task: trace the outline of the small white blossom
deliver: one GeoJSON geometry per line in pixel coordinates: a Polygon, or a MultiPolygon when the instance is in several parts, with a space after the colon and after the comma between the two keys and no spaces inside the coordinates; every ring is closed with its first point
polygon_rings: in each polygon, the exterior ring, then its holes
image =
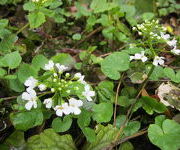
{"type": "Polygon", "coordinates": [[[167,40],[171,37],[170,36],[169,34],[164,34],[162,31],[160,34],[162,39],[163,38],[165,40],[167,40]]]}
{"type": "Polygon", "coordinates": [[[83,84],[86,84],[86,81],[85,83],[84,78],[85,76],[80,73],[76,73],[74,76],[75,79],[78,79],[79,82],[83,84]]]}
{"type": "Polygon", "coordinates": [[[53,76],[56,77],[59,75],[56,73],[54,73],[53,76]]]}
{"type": "Polygon", "coordinates": [[[47,88],[48,87],[44,84],[39,84],[41,85],[38,85],[39,90],[42,91],[46,90],[47,88]]]}
{"type": "Polygon", "coordinates": [[[51,92],[55,92],[55,89],[53,88],[51,88],[51,92]]]}
{"type": "Polygon", "coordinates": [[[95,92],[90,90],[90,86],[89,85],[85,85],[85,90],[82,94],[84,95],[82,96],[85,96],[88,101],[92,101],[92,98],[91,97],[95,96],[95,92]]]}
{"type": "Polygon", "coordinates": [[[27,91],[22,93],[22,98],[23,100],[27,100],[28,101],[25,105],[25,107],[27,110],[31,110],[32,107],[37,108],[37,100],[36,102],[37,98],[36,93],[33,89],[30,88],[27,88],[27,91]]]}
{"type": "Polygon", "coordinates": [[[64,103],[61,105],[57,105],[54,109],[56,112],[57,117],[58,116],[62,116],[63,114],[67,115],[71,113],[70,106],[69,108],[68,103],[64,103]]]}
{"type": "Polygon", "coordinates": [[[46,105],[46,108],[51,108],[52,106],[52,98],[47,98],[49,99],[45,99],[43,103],[44,104],[46,105]]]}
{"type": "Polygon", "coordinates": [[[44,70],[53,70],[54,68],[54,63],[51,59],[48,63],[49,64],[45,64],[44,70]]]}
{"type": "Polygon", "coordinates": [[[30,77],[25,81],[24,85],[33,89],[35,86],[36,88],[36,86],[38,82],[38,80],[37,80],[33,77],[32,76],[30,77]]]}
{"type": "Polygon", "coordinates": [[[134,60],[133,59],[137,60],[141,60],[143,62],[147,61],[147,57],[143,54],[146,52],[142,51],[140,52],[142,53],[137,53],[133,56],[130,56],[130,60],[134,60]]]}
{"type": "Polygon", "coordinates": [[[57,79],[53,79],[53,82],[57,82],[57,79]]]}
{"type": "Polygon", "coordinates": [[[55,64],[57,68],[59,73],[62,73],[68,69],[69,68],[63,65],[61,65],[58,63],[56,64],[55,64]]]}
{"type": "Polygon", "coordinates": [[[160,65],[164,65],[164,61],[165,63],[164,59],[166,58],[162,57],[156,56],[155,57],[153,61],[153,65],[157,66],[160,65]]]}
{"type": "Polygon", "coordinates": [[[175,47],[170,51],[173,53],[177,55],[180,55],[180,49],[178,49],[175,47]]]}
{"type": "Polygon", "coordinates": [[[81,112],[82,111],[78,108],[80,107],[84,104],[83,103],[81,100],[77,100],[74,98],[70,98],[69,101],[69,105],[71,112],[72,113],[76,115],[79,115],[81,112]]]}
{"type": "Polygon", "coordinates": [[[69,94],[71,91],[69,90],[65,91],[69,94]]]}
{"type": "Polygon", "coordinates": [[[132,30],[136,30],[136,27],[133,27],[132,30]]]}
{"type": "Polygon", "coordinates": [[[170,41],[167,41],[167,44],[170,46],[176,47],[177,40],[174,39],[170,41]]]}

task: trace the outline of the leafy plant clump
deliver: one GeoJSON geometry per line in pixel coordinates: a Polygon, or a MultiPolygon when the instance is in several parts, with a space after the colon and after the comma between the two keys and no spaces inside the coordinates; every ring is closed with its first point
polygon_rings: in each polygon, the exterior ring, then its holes
{"type": "Polygon", "coordinates": [[[110,150],[117,149],[122,150],[149,149],[176,150],[180,149],[180,121],[179,117],[180,103],[180,59],[178,17],[179,3],[173,0],[160,1],[126,0],[84,0],[80,1],[64,0],[1,0],[0,5],[0,117],[0,149],[5,150],[15,149],[20,150],[57,150],[61,149],[68,150],[110,150]]]}

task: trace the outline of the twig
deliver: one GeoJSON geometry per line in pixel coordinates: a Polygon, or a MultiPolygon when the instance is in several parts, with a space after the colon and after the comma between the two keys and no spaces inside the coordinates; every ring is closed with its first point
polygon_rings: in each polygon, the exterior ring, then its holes
{"type": "Polygon", "coordinates": [[[146,131],[148,130],[143,130],[139,131],[139,132],[132,135],[124,138],[124,139],[119,140],[116,144],[117,145],[121,144],[131,139],[142,135],[148,132],[146,131]]]}
{"type": "MultiPolygon", "coordinates": [[[[123,131],[126,125],[130,119],[132,115],[133,111],[132,113],[132,109],[133,109],[135,105],[138,100],[138,98],[140,95],[142,91],[142,89],[144,89],[149,79],[149,78],[151,75],[155,67],[154,64],[151,68],[151,69],[148,74],[148,76],[144,82],[142,84],[137,93],[137,95],[135,99],[135,101],[131,106],[127,113],[126,118],[126,119],[123,123],[117,135],[114,140],[111,144],[112,145],[118,145],[116,144],[119,137],[123,131]]],[[[110,146],[113,147],[111,149],[114,147],[110,146]]]]}
{"type": "Polygon", "coordinates": [[[116,117],[117,105],[119,93],[120,87],[122,82],[123,76],[124,78],[124,73],[122,74],[117,87],[116,93],[115,102],[114,115],[114,126],[116,126],[116,117]]]}
{"type": "Polygon", "coordinates": [[[142,135],[146,133],[147,133],[147,129],[145,129],[147,128],[143,129],[140,131],[132,135],[119,140],[115,143],[114,143],[111,145],[103,149],[104,150],[109,150],[114,149],[112,148],[127,141],[134,138],[142,135]]]}
{"type": "Polygon", "coordinates": [[[93,35],[102,30],[104,28],[102,27],[98,27],[98,28],[89,33],[86,37],[75,44],[73,48],[75,48],[79,45],[84,42],[88,39],[93,35]]]}

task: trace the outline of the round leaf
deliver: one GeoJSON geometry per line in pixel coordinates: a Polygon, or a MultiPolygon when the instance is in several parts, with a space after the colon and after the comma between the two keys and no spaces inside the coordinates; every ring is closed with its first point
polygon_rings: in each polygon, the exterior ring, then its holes
{"type": "Polygon", "coordinates": [[[110,103],[101,103],[99,104],[93,105],[93,119],[97,121],[99,123],[105,122],[109,122],[110,121],[113,114],[113,105],[110,103]]]}
{"type": "Polygon", "coordinates": [[[126,53],[120,52],[116,52],[106,57],[101,63],[101,69],[103,73],[107,76],[112,79],[117,80],[120,78],[120,72],[121,72],[125,71],[129,69],[129,63],[130,63],[129,59],[129,55],[126,53]]]}
{"type": "Polygon", "coordinates": [[[53,131],[60,132],[64,132],[68,130],[71,126],[72,122],[72,118],[70,116],[66,116],[63,118],[63,122],[61,118],[55,118],[52,123],[52,128],[55,130],[53,131]]]}

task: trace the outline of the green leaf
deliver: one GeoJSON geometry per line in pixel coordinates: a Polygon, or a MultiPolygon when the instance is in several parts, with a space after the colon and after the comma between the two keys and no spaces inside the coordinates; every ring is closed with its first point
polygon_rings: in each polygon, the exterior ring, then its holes
{"type": "Polygon", "coordinates": [[[45,129],[41,134],[30,137],[28,140],[26,149],[31,150],[76,150],[76,148],[71,136],[69,135],[61,135],[61,136],[56,133],[55,133],[53,129],[45,129]]]}
{"type": "Polygon", "coordinates": [[[85,127],[82,131],[85,136],[87,140],[87,141],[91,143],[96,141],[96,134],[94,130],[88,127],[85,127]]]}
{"type": "Polygon", "coordinates": [[[7,26],[9,22],[9,20],[5,19],[0,19],[0,28],[3,28],[7,26]]]}
{"type": "Polygon", "coordinates": [[[9,80],[9,87],[16,92],[20,92],[24,91],[24,85],[18,80],[20,79],[12,79],[14,80],[9,80]]]}
{"type": "Polygon", "coordinates": [[[18,78],[21,83],[24,83],[27,78],[31,76],[36,77],[37,76],[37,72],[35,68],[28,64],[23,64],[19,67],[18,74],[18,78]]]}
{"type": "Polygon", "coordinates": [[[161,116],[157,116],[155,119],[155,124],[159,125],[158,126],[162,127],[163,121],[167,118],[163,115],[159,115],[161,116]]]}
{"type": "MultiPolygon", "coordinates": [[[[164,74],[163,67],[159,66],[156,66],[153,71],[150,77],[151,80],[156,80],[154,81],[160,80],[158,79],[164,77],[164,74]]],[[[148,66],[148,69],[147,69],[149,73],[149,68],[151,68],[151,66],[148,66]]]]}
{"type": "Polygon", "coordinates": [[[9,54],[7,54],[1,59],[1,63],[3,64],[3,67],[9,67],[11,69],[17,68],[21,62],[22,59],[18,51],[16,51],[9,54]]]}
{"type": "Polygon", "coordinates": [[[63,119],[63,120],[60,118],[55,118],[52,123],[52,128],[53,128],[55,132],[64,132],[68,130],[71,126],[72,122],[72,118],[69,116],[65,116],[63,119]]]}
{"type": "Polygon", "coordinates": [[[127,96],[129,98],[134,98],[136,96],[137,92],[137,91],[134,87],[126,86],[122,89],[121,94],[123,96],[127,96]]]}
{"type": "Polygon", "coordinates": [[[99,125],[96,126],[96,130],[95,131],[97,135],[96,136],[96,140],[94,142],[90,143],[86,143],[84,147],[81,149],[86,150],[102,150],[111,144],[114,140],[118,133],[119,129],[118,129],[114,127],[112,126],[114,125],[109,124],[108,126],[104,126],[99,124],[99,125]]]}
{"type": "Polygon", "coordinates": [[[11,51],[13,47],[15,42],[17,41],[18,37],[14,34],[6,34],[3,38],[0,43],[0,51],[1,51],[6,53],[11,51]]]}
{"type": "Polygon", "coordinates": [[[5,143],[7,143],[9,145],[17,147],[23,146],[24,142],[25,144],[24,136],[24,132],[16,130],[16,131],[11,134],[6,140],[5,143]]]}
{"type": "Polygon", "coordinates": [[[119,128],[122,126],[126,119],[126,116],[124,115],[120,115],[116,117],[116,127],[119,128]]]}
{"type": "Polygon", "coordinates": [[[132,83],[136,83],[139,84],[143,82],[145,78],[144,77],[145,74],[142,72],[134,72],[134,73],[130,75],[130,78],[132,83]]]}
{"type": "Polygon", "coordinates": [[[110,10],[116,7],[118,6],[114,3],[108,3],[107,0],[100,0],[102,1],[97,0],[93,0],[90,6],[91,9],[93,9],[94,13],[99,13],[110,10]]]}
{"type": "Polygon", "coordinates": [[[129,55],[123,52],[114,52],[114,53],[106,57],[101,63],[101,69],[103,73],[107,76],[112,79],[117,80],[120,78],[120,72],[121,72],[125,71],[129,69],[129,63],[130,63],[129,59],[129,55]]]}
{"type": "Polygon", "coordinates": [[[49,8],[52,9],[54,9],[62,5],[63,4],[62,1],[52,1],[50,4],[49,8]]]}
{"type": "Polygon", "coordinates": [[[142,106],[145,111],[149,114],[152,115],[153,113],[154,112],[161,113],[166,111],[166,107],[161,103],[160,103],[156,100],[152,98],[147,96],[143,96],[140,100],[142,102],[142,106]]]}
{"type": "Polygon", "coordinates": [[[93,105],[93,109],[92,107],[93,113],[93,119],[97,121],[99,123],[105,122],[109,122],[110,121],[113,114],[113,105],[110,103],[99,103],[101,104],[97,104],[93,105]]]}
{"type": "Polygon", "coordinates": [[[87,9],[88,8],[84,6],[80,3],[82,2],[75,2],[75,5],[77,9],[77,13],[75,14],[76,18],[79,18],[83,16],[90,16],[91,14],[91,12],[87,9]]]}
{"type": "Polygon", "coordinates": [[[3,78],[5,79],[10,80],[12,80],[17,78],[17,75],[7,75],[3,78]]]}
{"type": "Polygon", "coordinates": [[[41,67],[43,69],[45,64],[48,63],[48,60],[45,56],[41,55],[37,55],[33,58],[32,62],[32,66],[38,71],[40,70],[41,67]]]}
{"type": "Polygon", "coordinates": [[[101,103],[102,102],[106,102],[110,101],[114,102],[114,98],[115,94],[113,90],[114,89],[114,85],[113,82],[109,81],[103,81],[101,82],[100,82],[96,88],[97,90],[98,97],[101,103]]]}
{"type": "Polygon", "coordinates": [[[154,13],[148,12],[144,13],[143,13],[142,17],[144,21],[147,20],[152,20],[154,17],[155,16],[154,13]]]}
{"type": "Polygon", "coordinates": [[[176,150],[180,149],[180,141],[179,143],[180,135],[180,124],[176,123],[174,120],[165,119],[161,124],[163,125],[159,126],[159,124],[151,124],[148,129],[148,136],[151,142],[155,145],[159,147],[160,149],[165,150],[176,150]]]}
{"type": "Polygon", "coordinates": [[[80,40],[81,38],[81,34],[77,33],[72,36],[73,40],[80,40]]]}
{"type": "Polygon", "coordinates": [[[69,66],[73,66],[75,62],[74,58],[72,57],[70,57],[72,56],[66,53],[61,53],[59,54],[58,54],[54,56],[51,58],[54,62],[59,63],[63,65],[69,66]]]}
{"type": "Polygon", "coordinates": [[[136,121],[131,121],[131,123],[130,121],[124,129],[124,131],[123,131],[126,136],[130,136],[137,132],[138,132],[138,131],[140,128],[140,122],[136,121]]]}
{"type": "Polygon", "coordinates": [[[1,68],[0,69],[0,79],[2,77],[6,74],[6,70],[5,70],[1,68]]]}
{"type": "Polygon", "coordinates": [[[34,2],[30,1],[31,2],[28,2],[23,5],[23,9],[29,11],[34,11],[36,7],[36,6],[34,2]]]}
{"type": "Polygon", "coordinates": [[[127,107],[131,104],[133,103],[134,99],[130,99],[126,96],[119,96],[118,99],[118,103],[120,106],[127,107]]]}
{"type": "Polygon", "coordinates": [[[179,70],[176,74],[175,71],[171,68],[164,68],[164,72],[165,76],[169,78],[174,82],[179,83],[180,81],[180,72],[179,70]]]}
{"type": "Polygon", "coordinates": [[[79,127],[82,129],[86,127],[90,124],[91,118],[91,112],[88,111],[84,109],[82,109],[81,113],[78,117],[78,118],[77,122],[79,127]]]}
{"type": "Polygon", "coordinates": [[[43,122],[43,113],[39,110],[33,110],[26,112],[22,112],[12,113],[10,114],[10,118],[12,123],[16,129],[25,131],[29,129],[38,125],[41,125],[43,122]]]}
{"type": "Polygon", "coordinates": [[[125,142],[121,144],[119,148],[119,150],[134,150],[134,147],[131,142],[125,142]]]}
{"type": "Polygon", "coordinates": [[[110,26],[108,27],[103,29],[102,32],[103,36],[108,39],[113,40],[113,34],[115,31],[115,27],[114,26],[110,26]]]}
{"type": "Polygon", "coordinates": [[[36,28],[43,24],[46,20],[45,19],[45,15],[41,12],[33,12],[28,15],[28,19],[30,24],[30,28],[36,28]]]}

